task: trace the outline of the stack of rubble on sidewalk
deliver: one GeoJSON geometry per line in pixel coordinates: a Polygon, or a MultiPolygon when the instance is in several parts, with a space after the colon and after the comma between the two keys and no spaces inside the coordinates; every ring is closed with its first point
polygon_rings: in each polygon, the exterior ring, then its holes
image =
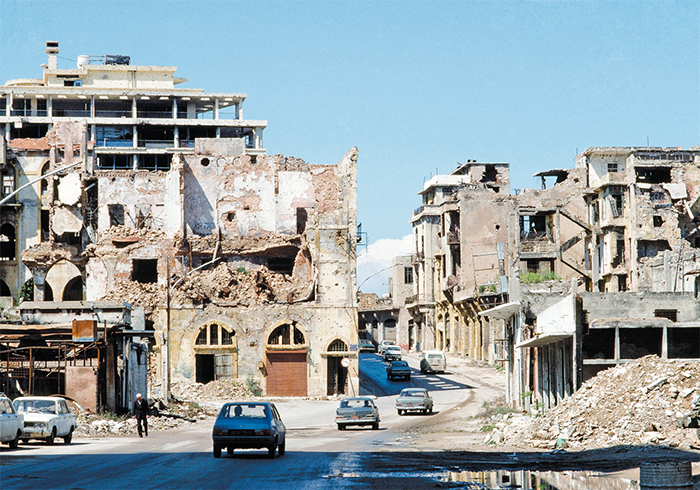
{"type": "Polygon", "coordinates": [[[686,449],[699,447],[697,428],[684,428],[678,421],[689,413],[693,402],[700,393],[700,363],[683,360],[662,359],[652,355],[605,370],[586,382],[579,390],[560,404],[538,417],[510,417],[509,422],[496,424],[495,436],[491,440],[515,446],[532,446],[540,448],[570,447],[576,449],[586,449],[625,445],[658,444],[686,449]]]}
{"type": "MultiPolygon", "coordinates": [[[[151,415],[148,420],[149,431],[153,432],[182,427],[193,424],[199,420],[217,416],[217,410],[208,404],[200,403],[206,401],[227,401],[245,399],[250,399],[251,395],[245,386],[243,381],[236,380],[230,381],[215,381],[205,384],[188,381],[181,379],[171,382],[171,392],[173,399],[167,406],[160,398],[160,383],[156,381],[151,382],[151,415]]],[[[78,427],[75,432],[75,437],[100,437],[131,436],[137,434],[136,420],[129,415],[118,416],[113,414],[95,414],[82,410],[78,407],[77,413],[78,421],[78,427]]]]}

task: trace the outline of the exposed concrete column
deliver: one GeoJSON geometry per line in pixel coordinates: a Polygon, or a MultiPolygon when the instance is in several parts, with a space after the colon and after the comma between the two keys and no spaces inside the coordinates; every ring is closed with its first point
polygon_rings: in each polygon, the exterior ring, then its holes
{"type": "MultiPolygon", "coordinates": [[[[214,119],[217,120],[219,119],[219,100],[220,99],[216,98],[214,100],[214,119]]],[[[218,127],[217,129],[217,138],[218,136],[218,127]]]]}
{"type": "Polygon", "coordinates": [[[132,125],[132,145],[134,148],[138,147],[138,126],[134,125],[133,127],[132,125]]]}
{"type": "Polygon", "coordinates": [[[49,117],[53,117],[52,104],[53,99],[51,95],[49,95],[47,99],[47,116],[49,117]]]}
{"type": "Polygon", "coordinates": [[[6,116],[9,117],[12,115],[13,99],[13,94],[11,91],[8,95],[7,99],[6,112],[6,116]]]}
{"type": "MultiPolygon", "coordinates": [[[[178,109],[177,98],[173,98],[172,113],[172,115],[173,119],[177,119],[177,111],[178,109]]],[[[175,129],[177,130],[178,128],[176,127],[175,129]]]]}
{"type": "Polygon", "coordinates": [[[174,129],[174,147],[177,148],[179,147],[179,126],[175,126],[174,129]]]}
{"type": "Polygon", "coordinates": [[[132,99],[132,118],[137,118],[137,99],[135,95],[132,99]]]}
{"type": "Polygon", "coordinates": [[[243,118],[242,111],[242,101],[241,101],[237,104],[236,105],[236,117],[237,119],[241,119],[243,118]]]}
{"type": "Polygon", "coordinates": [[[90,116],[91,118],[95,118],[95,99],[94,94],[92,97],[91,95],[90,106],[90,116]]]}
{"type": "Polygon", "coordinates": [[[255,139],[255,143],[254,147],[257,149],[262,149],[263,145],[262,140],[262,128],[255,128],[255,133],[254,131],[255,139]]]}

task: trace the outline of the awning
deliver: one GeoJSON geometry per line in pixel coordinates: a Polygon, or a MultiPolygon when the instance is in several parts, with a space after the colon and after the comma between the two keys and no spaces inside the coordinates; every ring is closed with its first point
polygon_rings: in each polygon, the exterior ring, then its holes
{"type": "Polygon", "coordinates": [[[524,348],[537,347],[550,344],[573,337],[573,333],[553,333],[549,334],[543,334],[533,338],[524,341],[515,345],[516,348],[524,348]]]}
{"type": "Polygon", "coordinates": [[[492,318],[501,319],[506,320],[510,318],[520,311],[520,306],[521,306],[519,302],[511,302],[480,312],[479,315],[482,316],[486,316],[492,318]]]}

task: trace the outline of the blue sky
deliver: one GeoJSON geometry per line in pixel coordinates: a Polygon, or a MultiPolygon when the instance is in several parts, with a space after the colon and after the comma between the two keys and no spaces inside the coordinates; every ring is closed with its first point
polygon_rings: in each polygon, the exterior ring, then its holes
{"type": "MultiPolygon", "coordinates": [[[[0,5],[0,80],[40,77],[46,40],[60,41],[59,67],[70,68],[79,54],[121,54],[131,56],[132,65],[177,65],[177,75],[190,80],[181,87],[249,94],[243,108],[245,118],[269,120],[263,141],[268,153],[295,156],[315,164],[337,163],[349,148],[359,147],[358,214],[370,244],[358,266],[358,282],[387,264],[391,254],[405,252],[411,212],[421,204],[416,192],[436,173],[448,173],[467,160],[510,163],[512,188],[538,187],[535,171],[571,167],[576,153],[593,146],[653,146],[692,146],[700,144],[700,1],[357,1],[353,2],[239,1],[57,1],[1,0],[0,5]]],[[[362,290],[385,291],[386,276],[378,273],[362,290]]]]}

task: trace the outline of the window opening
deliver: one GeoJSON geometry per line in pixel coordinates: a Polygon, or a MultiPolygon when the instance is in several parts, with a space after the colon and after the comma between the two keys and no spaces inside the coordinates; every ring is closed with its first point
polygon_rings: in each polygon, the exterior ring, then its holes
{"type": "Polygon", "coordinates": [[[283,324],[274,329],[268,338],[268,345],[301,345],[305,344],[305,339],[303,334],[295,325],[283,324]]]}
{"type": "Polygon", "coordinates": [[[654,311],[654,317],[659,318],[666,318],[674,322],[678,321],[677,320],[677,310],[673,309],[658,309],[654,311]]]}
{"type": "Polygon", "coordinates": [[[644,167],[636,167],[636,181],[639,183],[671,183],[671,169],[663,167],[648,168],[644,167]]]}
{"type": "Polygon", "coordinates": [[[124,204],[109,204],[108,208],[110,219],[110,226],[124,226],[124,204]]]}
{"type": "Polygon", "coordinates": [[[217,324],[211,324],[209,327],[210,335],[210,339],[209,341],[210,345],[217,345],[219,344],[218,335],[218,328],[219,328],[217,324]]]}
{"type": "Polygon", "coordinates": [[[296,207],[297,229],[297,234],[304,234],[306,227],[308,218],[308,214],[306,208],[296,207]]]}
{"type": "Polygon", "coordinates": [[[8,223],[4,223],[0,228],[0,261],[7,261],[14,260],[16,255],[16,238],[14,226],[8,223]]]}
{"type": "Polygon", "coordinates": [[[664,222],[662,217],[658,215],[654,215],[656,216],[653,216],[653,226],[656,227],[660,227],[663,225],[663,221],[664,222]]]}
{"type": "Polygon", "coordinates": [[[346,343],[339,339],[336,339],[329,345],[328,350],[330,352],[335,352],[348,351],[348,347],[346,343]]]}
{"type": "Polygon", "coordinates": [[[195,345],[207,345],[207,332],[206,328],[202,328],[204,329],[201,329],[195,342],[195,345]]]}
{"type": "Polygon", "coordinates": [[[157,259],[134,259],[132,262],[132,281],[143,283],[156,283],[158,278],[157,269],[157,259]]]}
{"type": "Polygon", "coordinates": [[[412,284],[413,282],[413,268],[411,267],[405,267],[404,270],[404,283],[407,284],[412,284]]]}
{"type": "Polygon", "coordinates": [[[133,168],[133,165],[131,155],[121,154],[103,154],[99,156],[99,168],[102,170],[129,170],[133,168]]]}

